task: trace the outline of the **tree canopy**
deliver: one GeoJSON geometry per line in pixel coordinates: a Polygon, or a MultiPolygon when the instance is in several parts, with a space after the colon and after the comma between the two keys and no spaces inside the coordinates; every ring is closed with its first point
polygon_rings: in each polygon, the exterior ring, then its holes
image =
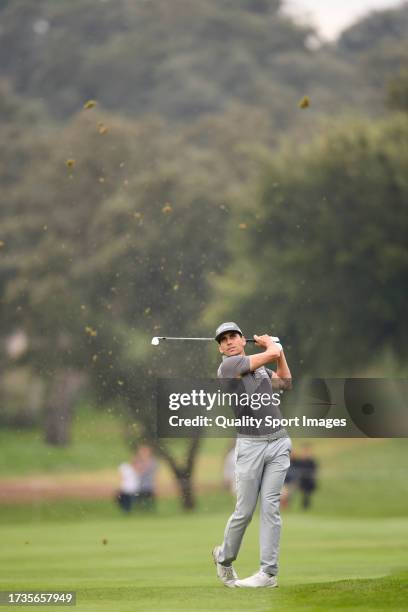
{"type": "Polygon", "coordinates": [[[408,129],[405,115],[397,115],[375,125],[359,120],[331,124],[329,130],[301,149],[291,146],[280,156],[276,156],[266,168],[254,205],[247,210],[246,230],[230,238],[234,254],[230,268],[215,280],[216,293],[207,313],[207,321],[237,318],[249,333],[273,332],[279,335],[285,330],[289,355],[293,356],[295,372],[308,372],[317,375],[336,375],[364,370],[387,345],[403,360],[407,360],[406,345],[407,328],[404,317],[408,277],[407,214],[408,129]]]}
{"type": "Polygon", "coordinates": [[[265,109],[282,130],[296,120],[297,100],[305,94],[312,95],[321,112],[332,113],[350,105],[375,113],[382,105],[375,95],[379,84],[366,78],[373,75],[380,59],[384,63],[381,74],[390,77],[406,55],[405,41],[407,8],[376,13],[344,32],[338,44],[315,48],[316,35],[312,28],[295,22],[280,10],[283,3],[276,0],[238,1],[201,0],[197,2],[182,0],[162,0],[130,2],[122,0],[93,1],[15,0],[0,7],[2,26],[0,34],[0,76],[10,79],[16,91],[26,96],[42,99],[51,117],[65,119],[75,113],[86,98],[95,98],[108,110],[138,117],[146,112],[155,113],[179,122],[190,122],[203,114],[224,112],[232,102],[265,109]]]}

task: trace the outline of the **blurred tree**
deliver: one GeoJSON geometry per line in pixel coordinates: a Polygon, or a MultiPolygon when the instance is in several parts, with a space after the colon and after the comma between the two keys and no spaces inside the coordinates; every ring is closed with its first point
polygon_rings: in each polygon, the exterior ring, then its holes
{"type": "Polygon", "coordinates": [[[152,401],[158,372],[163,376],[198,371],[199,359],[173,351],[165,361],[160,361],[160,352],[151,348],[150,338],[162,329],[188,334],[209,299],[209,275],[221,271],[225,258],[225,245],[221,239],[227,213],[221,204],[226,191],[219,188],[220,178],[212,179],[215,157],[201,153],[199,163],[180,135],[171,136],[162,121],[154,118],[135,123],[85,110],[65,129],[39,145],[40,158],[31,150],[31,162],[22,181],[13,188],[13,206],[3,211],[2,228],[5,247],[0,264],[3,287],[3,306],[11,321],[27,333],[29,346],[24,358],[48,384],[45,421],[47,442],[67,443],[75,395],[87,377],[100,406],[121,397],[123,410],[143,425],[142,432],[168,462],[178,481],[186,508],[194,504],[191,479],[199,440],[193,440],[187,447],[185,461],[176,460],[166,442],[156,440],[150,426],[155,407],[152,401]]]}
{"type": "Polygon", "coordinates": [[[342,33],[338,41],[338,47],[342,52],[351,53],[360,53],[370,51],[378,45],[385,42],[392,43],[396,40],[405,41],[408,28],[408,4],[405,2],[398,7],[390,9],[372,11],[347,29],[342,33]]]}
{"type": "Polygon", "coordinates": [[[404,111],[408,111],[408,69],[405,68],[395,77],[391,80],[388,86],[387,99],[388,106],[393,110],[404,111]]]}
{"type": "Polygon", "coordinates": [[[330,110],[343,95],[360,104],[358,88],[353,86],[354,67],[329,54],[324,72],[319,66],[323,61],[318,52],[310,48],[309,42],[314,33],[312,28],[297,24],[279,10],[282,3],[276,0],[221,0],[202,0],[196,3],[185,0],[172,0],[171,9],[168,0],[156,0],[152,2],[131,2],[120,0],[95,4],[94,0],[73,3],[69,0],[40,0],[34,4],[28,0],[16,0],[2,10],[2,32],[0,36],[0,73],[11,79],[16,90],[25,95],[44,99],[51,116],[63,119],[77,111],[85,100],[95,97],[105,108],[138,116],[147,112],[155,112],[184,123],[204,114],[223,112],[230,103],[239,103],[264,109],[277,121],[277,127],[284,128],[297,116],[297,98],[305,93],[305,87],[321,88],[324,92],[320,104],[322,110],[330,110]],[[298,79],[301,70],[295,68],[299,62],[306,72],[298,79]],[[282,64],[292,68],[288,71],[282,68],[282,64]]]}
{"type": "Polygon", "coordinates": [[[408,128],[405,116],[395,116],[371,126],[359,120],[326,125],[325,134],[300,151],[292,146],[271,162],[260,185],[256,205],[241,211],[239,219],[245,218],[245,230],[231,228],[229,238],[233,253],[230,268],[214,282],[217,292],[205,319],[209,322],[238,319],[249,333],[274,332],[283,337],[294,371],[318,375],[350,375],[354,368],[369,365],[384,346],[389,346],[402,360],[407,358],[407,327],[404,314],[407,289],[408,254],[406,242],[407,228],[407,213],[408,128]]]}
{"type": "Polygon", "coordinates": [[[340,112],[346,106],[376,115],[383,110],[384,102],[381,96],[384,84],[406,61],[407,6],[379,12],[362,19],[342,34],[337,45],[321,45],[313,28],[297,23],[280,9],[286,4],[277,0],[203,0],[196,2],[182,0],[161,0],[133,2],[120,0],[96,3],[92,0],[80,2],[44,0],[15,0],[1,8],[2,24],[0,35],[0,75],[10,79],[18,92],[27,97],[41,98],[50,116],[63,120],[76,113],[87,99],[96,98],[105,108],[133,116],[154,112],[185,124],[203,115],[223,113],[231,104],[241,104],[266,111],[278,131],[287,130],[298,121],[297,99],[307,94],[312,96],[313,104],[308,114],[340,112]]]}
{"type": "MultiPolygon", "coordinates": [[[[5,298],[5,286],[14,279],[14,272],[5,262],[9,256],[8,225],[20,223],[21,229],[28,216],[23,220],[17,220],[22,208],[17,205],[14,196],[14,189],[28,172],[33,158],[42,155],[43,147],[40,142],[48,132],[44,127],[45,110],[40,103],[22,99],[13,92],[9,83],[0,79],[0,139],[3,145],[0,149],[0,181],[2,196],[0,211],[0,336],[4,350],[0,352],[0,365],[2,374],[0,378],[0,421],[4,424],[23,426],[28,426],[39,422],[43,395],[42,381],[24,361],[26,350],[26,342],[24,334],[19,325],[18,305],[11,309],[5,298]]],[[[18,239],[20,244],[25,243],[26,238],[22,230],[18,239]]]]}
{"type": "Polygon", "coordinates": [[[366,101],[366,107],[369,112],[381,110],[384,106],[384,90],[391,79],[396,76],[407,65],[408,51],[407,37],[408,29],[408,4],[404,3],[396,8],[371,12],[342,33],[337,43],[337,56],[354,65],[354,72],[360,83],[364,83],[371,95],[366,101]]]}
{"type": "Polygon", "coordinates": [[[275,13],[280,9],[283,3],[282,0],[220,0],[219,4],[229,9],[237,9],[244,10],[250,12],[262,14],[275,13]]]}
{"type": "Polygon", "coordinates": [[[10,427],[27,428],[40,425],[42,406],[44,399],[44,391],[41,379],[33,376],[32,368],[25,366],[19,367],[9,367],[2,370],[2,374],[0,378],[0,425],[10,427]]]}

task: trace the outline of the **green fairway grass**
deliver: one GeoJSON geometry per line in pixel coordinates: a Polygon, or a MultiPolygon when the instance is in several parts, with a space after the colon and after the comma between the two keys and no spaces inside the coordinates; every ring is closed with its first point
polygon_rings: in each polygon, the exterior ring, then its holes
{"type": "MultiPolygon", "coordinates": [[[[78,611],[188,612],[193,610],[245,612],[357,610],[405,611],[408,606],[408,481],[406,473],[406,440],[326,439],[311,441],[319,464],[319,485],[308,513],[300,512],[300,499],[296,496],[291,507],[282,511],[283,521],[279,588],[266,590],[227,589],[217,580],[211,556],[212,546],[221,543],[225,524],[234,506],[234,497],[221,489],[223,456],[230,441],[219,439],[203,440],[194,480],[198,499],[196,511],[189,513],[181,512],[179,498],[160,498],[154,513],[140,511],[124,516],[112,500],[62,499],[55,501],[33,498],[32,502],[0,504],[0,590],[76,590],[78,611]],[[205,486],[210,485],[211,493],[205,494],[205,486]]],[[[95,482],[126,458],[129,452],[122,439],[122,423],[117,416],[86,410],[79,414],[74,425],[72,446],[54,449],[43,444],[39,430],[21,432],[0,430],[0,476],[7,478],[52,473],[63,488],[65,474],[82,477],[86,471],[95,482]]],[[[236,567],[240,577],[246,577],[258,569],[258,519],[257,512],[246,533],[236,567]]],[[[160,481],[165,483],[173,478],[161,464],[160,481]]],[[[303,440],[293,439],[294,448],[301,446],[303,440]]],[[[181,453],[181,443],[175,440],[176,452],[181,453]]]]}
{"type": "MultiPolygon", "coordinates": [[[[306,516],[294,513],[285,517],[282,541],[280,585],[278,589],[252,590],[227,589],[217,581],[210,553],[212,546],[221,541],[227,513],[218,511],[205,511],[203,507],[196,514],[144,515],[99,519],[42,521],[4,526],[0,528],[1,547],[0,584],[2,590],[75,590],[77,594],[77,609],[86,611],[109,610],[172,611],[209,610],[327,610],[336,609],[359,610],[406,610],[407,598],[408,520],[404,518],[376,518],[362,519],[339,517],[306,516]]],[[[254,519],[247,532],[236,568],[240,576],[246,576],[258,569],[258,518],[254,519]]]]}

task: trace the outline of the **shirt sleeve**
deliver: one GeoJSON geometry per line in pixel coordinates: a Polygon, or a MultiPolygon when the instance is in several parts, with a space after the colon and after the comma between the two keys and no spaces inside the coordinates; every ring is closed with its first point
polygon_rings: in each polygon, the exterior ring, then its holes
{"type": "Polygon", "coordinates": [[[220,366],[218,376],[219,374],[219,378],[235,378],[250,371],[250,360],[248,356],[231,356],[224,359],[220,366]]]}
{"type": "Polygon", "coordinates": [[[265,369],[267,373],[270,378],[271,380],[273,375],[273,370],[270,369],[265,367],[265,369]]]}

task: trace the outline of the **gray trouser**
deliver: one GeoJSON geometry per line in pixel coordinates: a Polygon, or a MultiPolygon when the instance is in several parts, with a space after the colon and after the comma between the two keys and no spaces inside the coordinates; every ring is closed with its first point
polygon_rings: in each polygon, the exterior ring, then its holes
{"type": "Polygon", "coordinates": [[[278,575],[278,561],[281,521],[279,509],[280,501],[280,495],[288,468],[290,464],[290,452],[292,447],[290,438],[286,437],[270,441],[242,438],[237,438],[235,453],[237,496],[236,508],[227,523],[224,535],[224,540],[218,555],[218,562],[225,565],[230,565],[237,557],[245,530],[251,520],[259,494],[260,500],[260,565],[262,570],[271,575],[278,575]]]}

